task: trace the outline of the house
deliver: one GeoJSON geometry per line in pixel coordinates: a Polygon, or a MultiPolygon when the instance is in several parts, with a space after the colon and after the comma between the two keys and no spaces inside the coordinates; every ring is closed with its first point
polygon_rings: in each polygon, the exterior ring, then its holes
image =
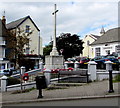
{"type": "Polygon", "coordinates": [[[26,17],[18,19],[18,20],[11,22],[7,24],[6,23],[6,28],[9,30],[17,31],[19,30],[23,31],[22,30],[26,33],[31,32],[29,31],[33,31],[31,35],[30,34],[30,38],[29,47],[27,47],[23,50],[25,50],[25,54],[39,55],[43,55],[42,40],[42,38],[40,36],[40,31],[36,24],[34,23],[30,16],[26,16],[26,17]]]}
{"type": "MultiPolygon", "coordinates": [[[[25,32],[23,33],[28,33],[32,31],[32,34],[30,34],[29,39],[30,39],[29,44],[24,47],[24,58],[28,61],[27,65],[25,62],[24,64],[28,71],[28,68],[31,67],[31,69],[39,68],[39,63],[41,60],[41,55],[43,55],[42,40],[42,38],[40,36],[40,31],[39,29],[33,21],[30,16],[27,16],[23,18],[17,20],[9,23],[7,25],[6,23],[6,19],[4,15],[2,18],[1,24],[0,22],[1,26],[0,37],[0,53],[1,51],[0,56],[0,61],[1,59],[0,64],[1,62],[0,68],[4,69],[8,69],[10,66],[10,68],[12,67],[7,64],[11,64],[11,62],[7,60],[7,54],[9,55],[10,52],[9,51],[6,44],[7,44],[7,38],[5,41],[6,34],[5,36],[2,32],[6,33],[6,31],[14,31],[16,33],[16,37],[18,35],[17,32],[18,30],[23,31],[25,32]],[[3,61],[5,62],[3,65],[3,61]],[[31,66],[30,64],[32,64],[32,68],[31,66]],[[29,67],[27,66],[29,65],[29,67]],[[5,30],[2,30],[3,29],[5,30]],[[5,61],[6,60],[8,61],[5,61]]],[[[13,62],[12,65],[13,67],[13,62]]],[[[14,58],[13,59],[14,61],[14,58]]]]}
{"type": "Polygon", "coordinates": [[[89,45],[91,46],[93,50],[93,54],[94,56],[93,57],[102,55],[106,55],[114,53],[120,53],[120,40],[119,35],[120,31],[120,27],[116,28],[114,28],[109,30],[105,33],[99,38],[91,44],[89,45]]]}
{"type": "Polygon", "coordinates": [[[19,19],[11,22],[7,24],[6,23],[6,28],[11,31],[14,31],[16,34],[17,37],[18,33],[17,35],[18,31],[23,31],[23,33],[28,33],[32,32],[33,33],[29,35],[29,38],[30,40],[28,44],[29,45],[25,45],[24,50],[24,59],[28,60],[25,62],[27,63],[24,63],[20,64],[26,67],[26,70],[32,69],[39,68],[39,63],[41,60],[41,55],[43,55],[42,40],[41,36],[40,35],[40,31],[36,24],[34,22],[31,18],[30,16],[25,16],[27,17],[21,18],[19,19]]]}
{"type": "MultiPolygon", "coordinates": [[[[99,38],[101,37],[97,35],[89,34],[91,35],[86,35],[82,41],[84,42],[83,45],[84,49],[83,50],[82,56],[85,57],[89,57],[90,58],[94,57],[93,50],[91,46],[89,45],[95,41],[99,38]]],[[[103,27],[102,28],[100,32],[101,36],[102,35],[106,32],[105,31],[103,27]]]]}
{"type": "Polygon", "coordinates": [[[10,62],[6,57],[6,40],[7,34],[7,30],[4,23],[4,19],[3,21],[4,18],[2,18],[2,21],[0,18],[0,74],[2,70],[7,69],[13,67],[13,63],[10,62]]]}

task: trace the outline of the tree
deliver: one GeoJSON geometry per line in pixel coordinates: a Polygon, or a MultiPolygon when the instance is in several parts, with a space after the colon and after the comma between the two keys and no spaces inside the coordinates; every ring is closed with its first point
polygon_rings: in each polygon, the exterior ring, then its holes
{"type": "Polygon", "coordinates": [[[52,50],[52,46],[53,42],[50,42],[49,44],[45,46],[43,50],[43,54],[44,56],[49,55],[52,50]]]}
{"type": "MultiPolygon", "coordinates": [[[[75,56],[79,56],[80,54],[81,52],[82,54],[83,47],[83,43],[81,39],[80,41],[80,36],[79,36],[75,34],[71,35],[70,33],[62,33],[59,37],[58,36],[56,40],[57,44],[57,49],[59,53],[60,54],[61,54],[60,50],[62,49],[63,53],[62,51],[62,55],[63,55],[65,59],[70,58],[75,56]]],[[[44,55],[49,55],[52,49],[52,42],[50,42],[49,45],[46,46],[43,51],[44,51],[44,55]]]]}
{"type": "Polygon", "coordinates": [[[81,41],[79,37],[81,37],[75,34],[71,35],[70,33],[63,33],[58,37],[57,42],[57,47],[59,54],[61,49],[63,50],[63,53],[62,53],[65,59],[70,58],[75,56],[79,56],[80,54],[81,53],[82,53],[83,48],[83,44],[82,39],[81,41]]]}
{"type": "Polygon", "coordinates": [[[17,32],[15,31],[9,31],[8,29],[7,34],[8,34],[7,39],[7,56],[6,54],[7,58],[11,61],[14,60],[15,65],[19,67],[21,66],[24,58],[23,56],[25,51],[24,52],[24,47],[27,46],[29,47],[30,37],[29,39],[30,34],[34,31],[28,32],[30,33],[25,33],[24,30],[20,30],[19,27],[17,32]]]}

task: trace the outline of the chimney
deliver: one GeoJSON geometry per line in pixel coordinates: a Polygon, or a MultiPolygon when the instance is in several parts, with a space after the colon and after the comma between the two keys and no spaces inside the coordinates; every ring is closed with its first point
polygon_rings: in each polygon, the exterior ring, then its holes
{"type": "Polygon", "coordinates": [[[2,16],[2,23],[6,25],[6,20],[5,16],[2,16]]]}
{"type": "Polygon", "coordinates": [[[5,10],[4,10],[2,18],[2,22],[6,27],[6,21],[5,14],[5,10]]]}

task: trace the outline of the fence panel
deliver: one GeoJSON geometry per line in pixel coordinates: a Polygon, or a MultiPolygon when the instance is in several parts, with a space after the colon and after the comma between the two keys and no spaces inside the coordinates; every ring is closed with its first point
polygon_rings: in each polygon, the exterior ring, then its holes
{"type": "Polygon", "coordinates": [[[88,83],[89,82],[89,78],[88,71],[87,69],[80,69],[82,70],[72,71],[60,71],[58,77],[58,82],[62,82],[60,81],[67,82],[81,82],[84,83],[82,82],[86,83],[87,82],[88,83]]]}

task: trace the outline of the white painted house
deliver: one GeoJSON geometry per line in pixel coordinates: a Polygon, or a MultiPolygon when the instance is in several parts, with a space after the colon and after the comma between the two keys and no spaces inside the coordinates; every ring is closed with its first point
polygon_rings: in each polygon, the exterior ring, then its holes
{"type": "Polygon", "coordinates": [[[114,53],[120,53],[120,33],[119,35],[120,31],[120,28],[114,28],[109,30],[99,38],[97,40],[91,44],[89,45],[91,46],[93,50],[93,54],[94,56],[93,57],[102,55],[106,55],[114,53]]]}

